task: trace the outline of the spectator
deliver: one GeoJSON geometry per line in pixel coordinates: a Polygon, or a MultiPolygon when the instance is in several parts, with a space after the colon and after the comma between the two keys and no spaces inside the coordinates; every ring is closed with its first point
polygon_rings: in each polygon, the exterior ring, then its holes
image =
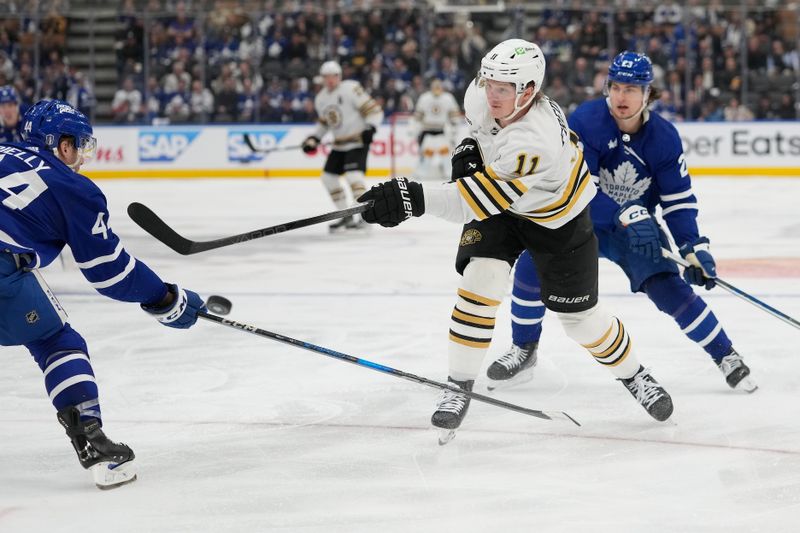
{"type": "Polygon", "coordinates": [[[140,121],[143,115],[142,110],[142,95],[140,91],[135,88],[133,79],[130,77],[126,77],[123,83],[123,87],[117,90],[111,105],[114,123],[135,123],[140,121]]]}
{"type": "Polygon", "coordinates": [[[238,95],[236,91],[236,83],[233,77],[229,77],[224,80],[222,88],[215,96],[216,113],[215,118],[215,122],[233,122],[237,120],[238,95]]]}
{"type": "Polygon", "coordinates": [[[209,89],[204,87],[199,79],[192,82],[192,87],[189,99],[189,104],[192,122],[208,122],[213,114],[214,108],[214,99],[213,95],[209,89]]]}
{"type": "Polygon", "coordinates": [[[164,107],[164,114],[170,123],[182,123],[187,122],[190,116],[189,96],[188,87],[184,79],[180,78],[177,83],[177,89],[172,93],[167,93],[165,99],[166,103],[164,107]]]}
{"type": "Polygon", "coordinates": [[[752,112],[745,106],[740,103],[738,97],[732,97],[724,108],[724,115],[725,121],[746,121],[753,120],[754,117],[752,112]]]}

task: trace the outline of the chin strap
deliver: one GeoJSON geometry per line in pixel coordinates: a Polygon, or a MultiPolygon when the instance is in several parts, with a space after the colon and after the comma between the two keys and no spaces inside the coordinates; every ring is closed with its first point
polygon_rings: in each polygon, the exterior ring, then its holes
{"type": "Polygon", "coordinates": [[[519,102],[522,97],[522,93],[516,97],[514,110],[507,116],[500,119],[499,120],[507,122],[513,120],[520,112],[524,110],[531,105],[534,99],[535,94],[531,96],[530,101],[520,107],[519,102]]]}

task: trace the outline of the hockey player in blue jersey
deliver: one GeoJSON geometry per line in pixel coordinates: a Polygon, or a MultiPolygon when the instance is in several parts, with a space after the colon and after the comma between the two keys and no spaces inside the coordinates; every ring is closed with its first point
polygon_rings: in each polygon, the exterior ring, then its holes
{"type": "MultiPolygon", "coordinates": [[[[569,126],[581,138],[584,156],[599,190],[591,204],[591,213],[601,255],[618,264],[629,278],[632,292],[644,292],[659,309],[673,318],[682,332],[710,355],[731,388],[753,392],[757,387],[747,367],[706,303],[692,289],[688,283],[714,287],[715,262],[709,248],[709,239],[700,234],[696,221],[698,209],[679,135],[674,126],[657,114],[648,112],[648,104],[658,99],[658,91],[650,86],[653,79],[652,65],[647,55],[625,51],[615,57],[608,70],[607,97],[583,103],[569,117],[569,126]],[[654,217],[657,205],[682,255],[692,266],[684,271],[685,282],[674,263],[662,257],[661,248],[669,248],[669,240],[654,217]]],[[[525,382],[532,377],[545,309],[540,300],[540,285],[531,256],[525,251],[517,261],[512,292],[512,347],[487,369],[490,389],[525,382]]]]}
{"type": "Polygon", "coordinates": [[[140,303],[142,308],[163,325],[176,328],[188,328],[196,322],[198,310],[206,310],[203,300],[195,293],[164,282],[142,262],[127,253],[119,239],[108,224],[109,214],[105,197],[97,186],[77,172],[96,147],[92,127],[84,115],[63,101],[42,101],[30,108],[23,118],[23,143],[0,143],[0,328],[0,346],[26,346],[44,374],[45,387],[83,467],[90,470],[98,487],[111,488],[136,479],[134,453],[128,446],[109,440],[103,432],[98,390],[85,340],[72,327],[64,310],[45,282],[38,268],[49,265],[68,244],[83,275],[100,294],[117,300],[140,303]]]}
{"type": "Polygon", "coordinates": [[[22,140],[21,133],[21,114],[19,98],[16,90],[10,85],[0,87],[0,143],[5,142],[19,142],[22,140]]]}

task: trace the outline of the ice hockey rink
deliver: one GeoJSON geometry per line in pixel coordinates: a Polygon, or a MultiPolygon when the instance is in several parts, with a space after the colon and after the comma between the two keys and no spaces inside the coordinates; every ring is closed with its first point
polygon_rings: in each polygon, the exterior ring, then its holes
{"type": "MultiPolygon", "coordinates": [[[[442,447],[428,421],[439,393],[433,389],[205,321],[187,332],[160,327],[134,304],[117,303],[97,295],[68,261],[50,266],[44,274],[77,328],[87,338],[98,381],[107,435],[134,447],[140,479],[113,491],[99,492],[80,466],[46,396],[39,369],[24,349],[3,348],[0,376],[0,532],[415,532],[791,532],[800,528],[800,331],[718,288],[704,294],[761,386],[752,396],[729,390],[716,366],[642,295],[629,295],[625,277],[611,264],[601,260],[601,299],[626,322],[643,361],[672,394],[676,409],[671,422],[655,423],[612,376],[566,338],[555,316],[547,316],[534,381],[494,396],[535,409],[565,411],[582,423],[582,427],[539,419],[475,402],[455,440],[442,447]]],[[[452,267],[460,226],[431,218],[415,219],[394,229],[375,228],[368,234],[328,235],[325,223],[193,256],[180,256],[153,239],[126,217],[125,207],[133,200],[147,204],[185,236],[202,241],[319,214],[333,209],[319,181],[311,180],[102,180],[112,213],[111,224],[130,251],[167,279],[202,293],[224,295],[234,303],[230,318],[425,377],[445,381],[448,326],[459,278],[452,267]]],[[[701,230],[711,238],[721,277],[797,319],[800,315],[800,179],[701,178],[693,185],[701,203],[701,230]]],[[[509,302],[503,302],[490,355],[498,356],[510,343],[509,302]]]]}

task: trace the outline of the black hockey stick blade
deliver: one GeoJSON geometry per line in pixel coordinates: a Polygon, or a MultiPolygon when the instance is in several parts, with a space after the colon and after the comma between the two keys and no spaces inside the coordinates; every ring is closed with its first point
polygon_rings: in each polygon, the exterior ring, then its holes
{"type": "Polygon", "coordinates": [[[328,221],[342,218],[363,212],[371,206],[372,202],[358,204],[346,209],[327,213],[313,217],[293,221],[209,241],[194,241],[181,236],[149,208],[141,203],[135,202],[128,205],[127,212],[131,219],[142,228],[158,240],[176,252],[182,255],[190,255],[240,243],[328,221]]]}
{"type": "Polygon", "coordinates": [[[251,138],[250,134],[246,133],[244,135],[244,140],[246,144],[251,151],[255,153],[259,153],[262,151],[256,147],[251,138]]]}
{"type": "Polygon", "coordinates": [[[580,426],[579,422],[563,411],[544,411],[532,409],[510,403],[470,391],[463,390],[453,385],[436,381],[412,374],[363,359],[282,335],[201,311],[196,315],[200,318],[251,334],[274,340],[366,368],[441,390],[452,390],[478,401],[545,420],[561,420],[580,426]]]}

